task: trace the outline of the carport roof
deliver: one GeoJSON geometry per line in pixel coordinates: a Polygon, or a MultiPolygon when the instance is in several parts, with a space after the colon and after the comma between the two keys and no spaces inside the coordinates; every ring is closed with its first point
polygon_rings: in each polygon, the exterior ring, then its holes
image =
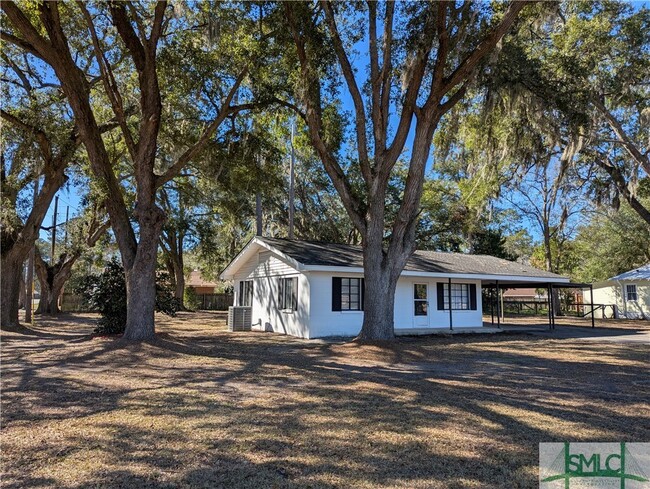
{"type": "MultiPolygon", "coordinates": [[[[408,261],[404,271],[455,274],[498,275],[548,279],[551,282],[566,282],[567,278],[560,275],[540,270],[531,266],[487,255],[475,255],[471,254],[417,250],[408,261]]],[[[363,268],[362,248],[359,246],[311,241],[291,240],[279,238],[255,237],[260,241],[288,256],[297,262],[307,266],[346,267],[363,268]]]]}

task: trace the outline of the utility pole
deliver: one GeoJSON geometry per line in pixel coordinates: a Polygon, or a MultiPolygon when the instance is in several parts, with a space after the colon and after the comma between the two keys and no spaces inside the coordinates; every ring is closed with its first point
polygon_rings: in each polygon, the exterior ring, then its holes
{"type": "MultiPolygon", "coordinates": [[[[262,203],[261,192],[258,190],[256,194],[256,236],[262,236],[263,225],[262,214],[262,203]]],[[[258,167],[260,167],[261,156],[258,155],[257,162],[258,167]]]]}
{"type": "Polygon", "coordinates": [[[52,231],[51,254],[51,265],[54,265],[55,261],[55,254],[56,234],[57,220],[58,204],[59,196],[55,196],[54,211],[52,219],[52,231]]]}
{"type": "Polygon", "coordinates": [[[65,238],[64,239],[65,245],[67,248],[68,240],[68,229],[69,211],[69,204],[66,208],[66,215],[64,231],[66,233],[64,234],[65,238]]]}
{"type": "Polygon", "coordinates": [[[296,124],[292,123],[291,132],[291,147],[290,170],[289,193],[289,222],[288,239],[294,239],[294,217],[295,209],[294,204],[295,192],[294,187],[295,161],[294,138],[295,125],[296,124]]]}
{"type": "MultiPolygon", "coordinates": [[[[27,267],[27,276],[25,282],[26,291],[25,310],[25,323],[32,323],[33,292],[33,278],[34,272],[35,250],[36,243],[34,243],[30,252],[27,267]]],[[[33,202],[36,203],[39,191],[39,179],[37,175],[34,184],[33,202]]]]}

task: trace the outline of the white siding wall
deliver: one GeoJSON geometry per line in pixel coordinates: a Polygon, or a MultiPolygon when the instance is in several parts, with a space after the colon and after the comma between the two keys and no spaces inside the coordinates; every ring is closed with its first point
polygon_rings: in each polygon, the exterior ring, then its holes
{"type": "MultiPolygon", "coordinates": [[[[616,305],[618,317],[633,319],[650,318],[650,282],[646,281],[623,281],[620,283],[609,283],[594,287],[593,292],[593,304],[612,304],[616,305]],[[638,301],[626,301],[624,297],[625,287],[626,284],[637,284],[638,301]]],[[[583,293],[584,303],[591,303],[588,288],[583,293]]],[[[602,310],[595,311],[595,317],[602,318],[602,310]]],[[[611,315],[611,311],[608,307],[607,314],[609,318],[611,315]]]]}
{"type": "MultiPolygon", "coordinates": [[[[356,336],[360,331],[363,320],[363,312],[341,311],[332,311],[332,277],[362,277],[362,274],[354,274],[322,272],[311,272],[308,277],[310,284],[310,337],[341,336],[356,336]]],[[[426,328],[449,328],[449,311],[437,310],[437,287],[435,279],[419,279],[411,277],[399,278],[396,290],[395,301],[394,320],[396,329],[422,328],[423,324],[415,324],[414,318],[413,283],[426,283],[428,287],[429,314],[426,328]]],[[[477,305],[477,310],[469,311],[453,311],[453,327],[482,327],[481,287],[480,281],[464,280],[459,280],[453,283],[476,283],[477,305]]]]}
{"type": "MultiPolygon", "coordinates": [[[[395,329],[424,328],[449,328],[449,310],[438,310],[437,299],[437,282],[447,283],[446,279],[438,279],[426,278],[409,277],[398,280],[395,301],[395,329]],[[414,287],[415,283],[428,285],[428,296],[429,306],[428,325],[417,324],[422,318],[415,319],[414,312],[414,287]]],[[[452,283],[459,283],[476,284],[476,298],[477,310],[453,310],[453,327],[482,327],[481,283],[477,280],[463,280],[452,280],[452,283]]]]}
{"type": "Polygon", "coordinates": [[[235,295],[235,304],[238,304],[239,284],[242,280],[253,280],[252,326],[254,330],[270,331],[282,333],[305,338],[309,338],[309,309],[310,285],[305,275],[301,273],[279,257],[269,252],[262,252],[245,263],[235,277],[234,283],[235,295]],[[278,306],[279,284],[280,278],[291,278],[298,277],[297,306],[295,311],[281,311],[278,306]]]}
{"type": "Polygon", "coordinates": [[[332,311],[332,276],[362,278],[362,274],[319,272],[310,272],[309,276],[310,288],[310,337],[314,338],[330,336],[356,336],[360,331],[363,319],[363,313],[359,311],[332,311]]]}

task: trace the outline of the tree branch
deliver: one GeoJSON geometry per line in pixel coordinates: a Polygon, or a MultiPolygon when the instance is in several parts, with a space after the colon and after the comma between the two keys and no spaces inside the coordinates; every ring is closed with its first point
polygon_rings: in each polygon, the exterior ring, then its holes
{"type": "Polygon", "coordinates": [[[614,116],[606,107],[602,101],[597,97],[592,97],[591,100],[593,104],[596,108],[603,116],[616,135],[619,141],[630,155],[645,171],[650,176],[650,157],[641,153],[639,149],[626,132],[619,121],[614,116]]]}
{"type": "Polygon", "coordinates": [[[288,2],[283,4],[288,23],[294,42],[300,65],[302,77],[306,86],[304,101],[306,107],[305,118],[312,143],[322,161],[325,168],[345,207],[348,212],[353,223],[363,235],[366,229],[365,210],[361,202],[355,194],[345,174],[334,156],[327,147],[322,138],[322,118],[320,102],[320,82],[308,57],[306,50],[305,41],[298,29],[294,15],[294,4],[288,2]]]}
{"type": "Polygon", "coordinates": [[[240,73],[228,93],[216,118],[206,127],[196,143],[185,151],[178,159],[164,174],[157,177],[155,184],[157,188],[171,180],[182,170],[184,166],[203,150],[213,135],[221,124],[230,113],[231,105],[232,101],[244,78],[248,72],[248,67],[245,67],[240,73]]]}
{"type": "Polygon", "coordinates": [[[7,112],[3,109],[0,109],[0,114],[2,118],[14,125],[23,129],[32,134],[36,137],[38,143],[46,165],[51,165],[52,163],[53,157],[51,144],[47,136],[44,131],[23,121],[14,115],[7,112]]]}
{"type": "Polygon", "coordinates": [[[105,90],[124,137],[126,145],[128,149],[132,159],[136,159],[136,145],[127,123],[122,98],[111,68],[100,45],[99,40],[92,18],[83,1],[79,0],[77,3],[85,19],[92,41],[95,53],[95,57],[100,68],[101,76],[105,90]]]}
{"type": "Polygon", "coordinates": [[[515,22],[520,12],[528,3],[533,3],[529,0],[516,0],[511,2],[501,21],[458,66],[449,76],[443,79],[441,90],[441,95],[448,93],[451,89],[470,76],[482,59],[490,53],[515,22]]]}
{"type": "MultiPolygon", "coordinates": [[[[320,4],[323,9],[331,36],[336,54],[355,108],[355,121],[357,140],[357,147],[361,171],[364,178],[369,185],[372,181],[372,177],[368,153],[368,146],[366,132],[366,118],[364,102],[356,81],[353,69],[348,58],[339,33],[331,3],[326,0],[321,0],[320,4]]],[[[377,54],[375,45],[374,61],[372,60],[373,54],[371,51],[371,63],[377,63],[377,54]]]]}

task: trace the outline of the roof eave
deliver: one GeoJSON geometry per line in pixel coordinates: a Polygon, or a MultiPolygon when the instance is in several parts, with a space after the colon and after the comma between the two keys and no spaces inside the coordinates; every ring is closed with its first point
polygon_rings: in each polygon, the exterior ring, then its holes
{"type": "Polygon", "coordinates": [[[304,265],[266,242],[258,236],[254,236],[244,247],[231,261],[221,273],[219,276],[223,280],[233,280],[235,275],[245,261],[241,259],[249,254],[252,249],[253,245],[258,245],[276,254],[286,261],[297,270],[301,272],[304,268],[304,265]]]}
{"type": "MultiPolygon", "coordinates": [[[[401,276],[410,277],[420,277],[443,278],[450,277],[458,279],[488,280],[511,281],[538,283],[550,283],[548,282],[570,283],[570,279],[562,276],[550,277],[534,277],[522,275],[509,275],[464,273],[434,272],[407,270],[403,270],[401,276]]],[[[350,273],[363,273],[363,267],[359,267],[320,265],[304,265],[304,271],[325,272],[350,273]]]]}

